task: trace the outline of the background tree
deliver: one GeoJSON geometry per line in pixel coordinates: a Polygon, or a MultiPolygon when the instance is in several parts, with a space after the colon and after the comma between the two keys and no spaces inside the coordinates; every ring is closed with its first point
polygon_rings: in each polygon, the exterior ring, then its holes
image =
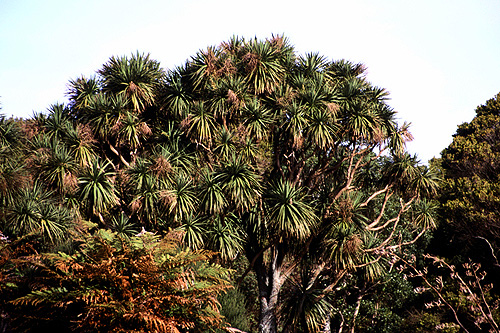
{"type": "Polygon", "coordinates": [[[497,275],[499,267],[498,256],[500,252],[500,225],[498,221],[500,214],[499,206],[500,184],[497,179],[500,174],[500,93],[477,108],[475,118],[469,123],[465,123],[459,126],[450,146],[443,150],[442,157],[439,161],[445,180],[441,194],[443,224],[441,229],[442,235],[440,239],[446,238],[448,240],[442,243],[450,252],[445,253],[450,257],[456,255],[452,249],[457,248],[463,249],[459,255],[463,257],[462,263],[468,257],[483,264],[483,268],[496,267],[497,275]]]}
{"type": "Polygon", "coordinates": [[[500,95],[497,95],[476,109],[476,115],[472,121],[459,126],[450,146],[443,150],[441,158],[430,162],[442,171],[443,180],[438,197],[439,203],[439,223],[431,243],[425,250],[425,256],[433,259],[437,267],[423,263],[424,257],[417,257],[412,270],[418,277],[413,280],[418,290],[425,291],[417,298],[423,303],[414,307],[419,310],[414,312],[410,318],[415,321],[428,322],[421,327],[452,324],[470,332],[476,331],[497,330],[498,314],[498,306],[493,300],[498,299],[498,289],[495,278],[499,272],[498,256],[499,252],[498,213],[498,175],[500,171],[498,161],[500,149],[497,141],[499,137],[500,95]],[[439,303],[447,306],[430,306],[439,303]]]}

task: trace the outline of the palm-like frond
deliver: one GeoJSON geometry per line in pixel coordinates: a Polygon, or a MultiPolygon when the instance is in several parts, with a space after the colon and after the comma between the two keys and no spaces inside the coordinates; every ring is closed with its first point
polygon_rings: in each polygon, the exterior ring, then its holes
{"type": "Polygon", "coordinates": [[[0,114],[0,146],[4,147],[9,146],[15,146],[19,144],[21,140],[22,134],[18,123],[12,119],[6,119],[4,115],[0,114]]]}
{"type": "Polygon", "coordinates": [[[245,105],[243,109],[243,115],[244,119],[243,123],[245,124],[249,134],[259,140],[263,139],[268,131],[273,120],[273,116],[270,110],[265,107],[260,103],[258,99],[250,99],[245,105]]]}
{"type": "Polygon", "coordinates": [[[334,61],[329,65],[328,71],[328,75],[336,82],[342,81],[362,76],[366,70],[366,66],[360,63],[356,64],[344,59],[340,60],[334,61]]]}
{"type": "Polygon", "coordinates": [[[244,107],[248,100],[251,99],[251,95],[248,90],[248,86],[242,76],[234,75],[230,75],[221,80],[221,83],[226,93],[226,98],[230,113],[230,118],[235,115],[239,115],[242,107],[244,107]]]}
{"type": "Polygon", "coordinates": [[[232,120],[241,113],[241,109],[246,103],[249,97],[247,90],[248,86],[241,76],[230,75],[232,76],[223,76],[220,80],[214,81],[213,86],[209,92],[209,97],[207,104],[216,119],[226,124],[232,120]]]}
{"type": "Polygon", "coordinates": [[[68,191],[72,191],[77,185],[77,178],[78,165],[76,161],[69,150],[60,144],[56,144],[54,148],[49,153],[46,158],[42,160],[39,171],[42,179],[60,193],[64,193],[68,191]]]}
{"type": "Polygon", "coordinates": [[[243,66],[245,67],[246,77],[248,83],[253,89],[254,93],[258,95],[267,92],[273,91],[278,84],[283,78],[285,71],[280,61],[280,53],[275,49],[271,43],[267,42],[261,42],[256,40],[252,40],[245,45],[246,54],[242,59],[243,66]]]}
{"type": "Polygon", "coordinates": [[[79,194],[82,201],[85,202],[85,205],[92,214],[97,215],[103,213],[116,204],[118,200],[113,182],[111,180],[115,173],[107,170],[109,167],[109,163],[105,164],[96,159],[90,166],[86,168],[82,174],[78,179],[79,189],[79,194]]]}
{"type": "Polygon", "coordinates": [[[243,52],[243,48],[245,43],[245,39],[243,37],[232,35],[228,42],[222,42],[221,45],[221,49],[229,56],[233,58],[237,58],[242,55],[240,54],[243,52]]]}
{"type": "MultiPolygon", "coordinates": [[[[365,251],[358,257],[360,267],[357,269],[361,271],[361,276],[365,281],[372,282],[376,281],[387,274],[387,262],[386,258],[379,257],[372,252],[365,251]]],[[[380,238],[376,234],[368,232],[364,232],[362,235],[364,244],[363,248],[367,250],[374,248],[380,245],[380,238]]]]}
{"type": "Polygon", "coordinates": [[[49,139],[49,137],[43,133],[39,133],[39,134],[33,137],[28,144],[27,148],[30,153],[34,155],[39,154],[39,155],[44,154],[53,149],[55,143],[59,143],[59,140],[53,140],[49,139]]]}
{"type": "Polygon", "coordinates": [[[357,229],[352,225],[350,225],[344,221],[340,221],[334,226],[330,230],[327,237],[323,240],[325,247],[325,252],[328,258],[340,268],[343,269],[354,270],[359,264],[363,254],[364,246],[363,240],[359,233],[357,233],[357,229]]]}
{"type": "Polygon", "coordinates": [[[294,332],[300,331],[305,332],[320,332],[324,324],[325,320],[333,310],[332,299],[332,295],[325,293],[323,288],[321,288],[321,284],[316,281],[312,281],[312,277],[309,268],[311,267],[306,265],[294,278],[288,278],[291,285],[285,294],[280,307],[280,313],[282,317],[284,325],[294,332]]]}
{"type": "Polygon", "coordinates": [[[389,147],[394,155],[403,155],[405,152],[406,143],[413,140],[413,137],[409,130],[411,124],[406,122],[400,127],[396,126],[392,127],[389,133],[389,147]]]}
{"type": "Polygon", "coordinates": [[[208,140],[208,143],[212,139],[216,130],[215,120],[212,114],[207,110],[202,102],[196,102],[192,105],[188,119],[188,133],[191,137],[194,142],[206,144],[208,140]]]}
{"type": "Polygon", "coordinates": [[[67,95],[69,96],[70,103],[72,107],[78,110],[86,108],[89,104],[94,95],[96,95],[100,90],[100,83],[98,79],[94,77],[88,79],[82,76],[69,82],[69,87],[67,95]]]}
{"type": "Polygon", "coordinates": [[[294,102],[287,108],[284,117],[284,128],[289,134],[293,138],[294,146],[299,146],[303,140],[305,133],[304,134],[305,128],[309,125],[305,107],[294,102]]]}
{"type": "Polygon", "coordinates": [[[43,189],[40,183],[35,182],[32,187],[26,187],[20,190],[14,203],[7,212],[7,219],[9,228],[15,234],[21,236],[33,233],[40,235],[48,241],[53,242],[63,239],[63,238],[73,219],[71,212],[65,208],[52,202],[52,193],[43,189]]]}
{"type": "Polygon", "coordinates": [[[287,37],[283,35],[275,35],[273,34],[271,38],[266,39],[266,42],[270,44],[273,49],[279,56],[279,60],[282,65],[287,71],[292,71],[297,61],[297,56],[295,52],[295,48],[287,37]]]}
{"type": "Polygon", "coordinates": [[[32,187],[24,188],[20,190],[19,194],[16,198],[15,203],[9,210],[7,214],[7,219],[9,222],[10,229],[16,234],[22,235],[38,231],[40,228],[40,204],[48,201],[50,197],[50,192],[44,191],[39,183],[35,183],[32,187]]]}
{"type": "Polygon", "coordinates": [[[347,117],[345,121],[346,130],[351,140],[356,141],[360,140],[364,140],[368,141],[372,139],[376,135],[377,125],[377,119],[370,106],[363,102],[357,102],[350,105],[348,111],[347,117]]]}
{"type": "Polygon", "coordinates": [[[185,218],[190,214],[195,211],[198,201],[193,183],[189,177],[182,173],[181,173],[176,176],[173,186],[173,189],[171,190],[172,196],[169,211],[174,214],[176,221],[180,221],[185,218]]]}
{"type": "Polygon", "coordinates": [[[379,257],[377,261],[377,259],[372,254],[364,253],[360,261],[359,265],[361,266],[360,270],[363,278],[366,281],[374,282],[383,277],[387,272],[387,268],[383,261],[379,257]]]}
{"type": "Polygon", "coordinates": [[[214,153],[218,154],[222,159],[227,160],[231,155],[235,153],[236,147],[234,141],[234,135],[230,131],[223,127],[218,133],[216,139],[216,145],[214,149],[214,153]]]}
{"type": "Polygon", "coordinates": [[[120,95],[116,96],[109,96],[102,94],[96,94],[90,101],[88,107],[84,109],[83,117],[85,122],[88,122],[94,133],[96,133],[99,138],[106,140],[114,134],[116,134],[116,130],[122,114],[127,108],[128,102],[126,98],[120,95]]]}
{"type": "Polygon", "coordinates": [[[213,114],[215,119],[221,119],[225,122],[230,115],[231,104],[229,100],[229,91],[226,84],[224,79],[220,81],[214,82],[214,87],[210,91],[210,98],[207,102],[208,107],[213,114]]]}
{"type": "Polygon", "coordinates": [[[7,207],[13,203],[15,193],[27,184],[29,175],[25,167],[24,157],[21,153],[20,147],[21,148],[22,141],[21,131],[19,125],[12,119],[7,119],[2,115],[0,113],[0,207],[7,207]]]}
{"type": "Polygon", "coordinates": [[[307,136],[318,146],[324,149],[328,147],[332,146],[335,140],[339,127],[335,122],[328,108],[322,108],[320,109],[311,109],[308,115],[309,120],[309,124],[307,128],[307,136]]]}
{"type": "Polygon", "coordinates": [[[220,51],[216,48],[210,47],[205,51],[199,51],[192,59],[190,65],[190,69],[192,69],[191,78],[193,81],[195,89],[209,88],[213,84],[214,80],[218,78],[221,74],[220,70],[221,66],[220,51]]]}
{"type": "MultiPolygon", "coordinates": [[[[306,77],[303,73],[300,73],[295,76],[295,81],[299,80],[300,82],[295,82],[298,98],[308,109],[316,109],[324,107],[330,104],[339,102],[341,101],[341,97],[337,91],[328,82],[324,74],[320,73],[316,74],[314,79],[306,77]]],[[[329,110],[335,111],[334,107],[329,110]]],[[[332,114],[332,116],[336,114],[332,114]]]]}
{"type": "Polygon", "coordinates": [[[237,255],[237,254],[243,250],[243,241],[242,232],[238,226],[240,224],[236,216],[232,214],[224,216],[216,215],[208,226],[209,243],[212,249],[220,253],[222,260],[233,260],[237,255]]]}
{"type": "Polygon", "coordinates": [[[103,91],[124,96],[131,102],[134,110],[138,112],[142,112],[147,107],[151,105],[155,102],[158,84],[164,74],[160,67],[159,62],[150,58],[149,54],[144,55],[137,52],[130,57],[111,57],[99,72],[103,81],[103,91]]]}
{"type": "Polygon", "coordinates": [[[167,175],[167,173],[172,173],[176,170],[182,170],[187,173],[194,168],[194,158],[191,153],[189,153],[187,149],[179,143],[179,141],[174,140],[171,142],[157,145],[153,148],[151,158],[154,160],[151,166],[152,170],[156,174],[167,175]]]}
{"type": "Polygon", "coordinates": [[[161,189],[158,180],[148,174],[144,177],[136,173],[134,176],[138,176],[134,198],[131,203],[132,211],[139,216],[139,220],[148,225],[156,226],[163,207],[167,207],[163,199],[170,198],[171,194],[167,191],[161,189]]]}
{"type": "Polygon", "coordinates": [[[414,213],[414,222],[419,228],[424,229],[435,229],[437,225],[435,220],[437,215],[438,205],[434,202],[425,198],[419,200],[415,203],[413,207],[414,213]]]}
{"type": "Polygon", "coordinates": [[[286,239],[293,239],[302,240],[310,236],[316,226],[317,218],[315,214],[314,209],[310,204],[302,189],[294,186],[286,181],[280,180],[272,184],[266,196],[266,201],[270,226],[276,232],[276,236],[286,239]]]}
{"type": "Polygon", "coordinates": [[[202,248],[204,244],[204,240],[207,236],[206,223],[205,219],[197,217],[194,217],[192,213],[190,213],[182,220],[181,225],[176,229],[183,232],[183,241],[185,245],[194,250],[197,250],[202,248]]]}
{"type": "Polygon", "coordinates": [[[87,125],[78,124],[76,128],[72,127],[67,131],[65,140],[64,141],[66,145],[72,153],[75,159],[80,166],[85,167],[87,166],[97,157],[94,151],[96,141],[93,136],[90,129],[87,125]]]}
{"type": "Polygon", "coordinates": [[[307,53],[306,55],[298,58],[298,63],[299,71],[307,77],[312,77],[319,73],[323,73],[327,69],[328,63],[327,58],[323,56],[319,55],[319,53],[307,53]]]}
{"type": "Polygon", "coordinates": [[[184,117],[188,114],[193,97],[192,97],[190,92],[185,86],[182,81],[181,71],[185,71],[185,68],[177,68],[167,73],[166,78],[160,88],[160,95],[159,100],[163,110],[168,114],[172,114],[176,117],[184,117]]]}
{"type": "Polygon", "coordinates": [[[225,196],[220,183],[216,178],[214,174],[207,171],[203,171],[201,175],[201,181],[199,187],[200,206],[203,211],[208,214],[213,214],[222,213],[224,208],[226,207],[228,203],[225,196]]]}
{"type": "Polygon", "coordinates": [[[222,166],[216,171],[215,180],[221,184],[223,190],[227,195],[228,199],[233,203],[238,210],[243,211],[249,210],[257,201],[260,195],[260,188],[259,177],[248,164],[244,162],[240,155],[237,157],[233,155],[227,162],[223,162],[222,166]]]}
{"type": "Polygon", "coordinates": [[[249,161],[254,162],[258,156],[259,152],[259,148],[257,143],[252,140],[252,138],[247,137],[241,148],[239,149],[238,154],[241,154],[242,158],[249,161]]]}
{"type": "Polygon", "coordinates": [[[359,193],[349,193],[343,195],[329,208],[330,214],[328,218],[329,223],[327,231],[323,240],[325,253],[335,264],[344,269],[355,269],[356,265],[359,265],[363,257],[366,244],[366,233],[364,229],[367,220],[365,207],[361,205],[363,196],[359,193]]]}
{"type": "Polygon", "coordinates": [[[363,195],[358,192],[352,191],[342,195],[338,199],[334,201],[329,209],[329,218],[333,220],[335,224],[336,223],[343,222],[349,225],[353,225],[360,230],[365,226],[367,219],[365,206],[362,206],[363,199],[363,195]]]}
{"type": "Polygon", "coordinates": [[[73,217],[70,211],[63,206],[57,205],[46,204],[42,204],[39,209],[40,213],[40,217],[39,224],[40,232],[44,237],[48,238],[52,242],[58,240],[62,240],[66,236],[66,232],[69,228],[72,221],[73,221],[73,217]]]}
{"type": "MultiPolygon", "coordinates": [[[[425,190],[426,177],[424,177],[418,165],[418,161],[416,156],[413,156],[405,152],[403,155],[395,155],[385,170],[385,178],[392,183],[396,184],[399,189],[403,194],[412,195],[416,193],[417,189],[415,186],[420,184],[424,186],[425,190]]],[[[435,184],[432,180],[429,184],[435,184]]],[[[428,174],[429,177],[432,174],[428,174]]]]}
{"type": "Polygon", "coordinates": [[[45,129],[46,133],[49,138],[64,138],[68,129],[73,125],[70,123],[69,113],[69,109],[65,106],[61,104],[55,104],[49,107],[49,114],[45,122],[45,129]]]}
{"type": "Polygon", "coordinates": [[[147,159],[142,158],[138,158],[125,172],[127,176],[126,178],[128,187],[134,191],[139,191],[146,186],[148,179],[154,177],[150,170],[151,166],[151,162],[147,159]]]}
{"type": "Polygon", "coordinates": [[[111,220],[111,229],[116,232],[119,236],[127,238],[136,235],[138,232],[137,226],[133,223],[130,220],[123,212],[117,217],[115,215],[111,220]]]}
{"type": "Polygon", "coordinates": [[[121,118],[119,126],[118,134],[119,141],[130,147],[132,150],[136,150],[137,148],[141,146],[143,140],[149,136],[152,132],[147,123],[140,119],[137,115],[130,112],[126,112],[124,117],[121,118]]]}
{"type": "Polygon", "coordinates": [[[346,80],[341,83],[340,87],[341,101],[341,105],[349,109],[353,103],[358,103],[366,100],[365,95],[365,91],[369,86],[367,82],[363,79],[355,77],[346,80]]]}
{"type": "Polygon", "coordinates": [[[0,207],[5,207],[7,208],[13,204],[15,200],[16,193],[24,187],[28,182],[29,176],[25,169],[23,165],[16,163],[18,161],[3,161],[0,164],[0,207]]]}
{"type": "Polygon", "coordinates": [[[440,181],[441,183],[441,178],[438,171],[435,167],[431,166],[419,166],[418,171],[415,175],[410,182],[409,190],[419,196],[424,197],[431,197],[435,196],[438,192],[440,181]]]}

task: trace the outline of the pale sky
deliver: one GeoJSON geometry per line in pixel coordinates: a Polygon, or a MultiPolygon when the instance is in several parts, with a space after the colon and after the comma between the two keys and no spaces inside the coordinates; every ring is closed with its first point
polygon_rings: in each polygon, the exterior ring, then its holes
{"type": "Polygon", "coordinates": [[[343,0],[264,1],[210,0],[165,0],[121,1],[95,0],[0,0],[0,103],[3,115],[27,118],[35,112],[44,111],[54,102],[66,103],[67,84],[70,79],[94,74],[111,56],[129,55],[136,52],[149,53],[166,69],[182,64],[199,50],[226,41],[233,35],[249,38],[265,39],[274,34],[284,34],[301,54],[315,51],[332,60],[343,59],[364,63],[368,68],[368,81],[391,92],[391,106],[399,112],[400,122],[412,122],[411,131],[416,139],[407,147],[425,163],[449,145],[458,125],[473,119],[475,108],[500,92],[500,0],[343,0]]]}

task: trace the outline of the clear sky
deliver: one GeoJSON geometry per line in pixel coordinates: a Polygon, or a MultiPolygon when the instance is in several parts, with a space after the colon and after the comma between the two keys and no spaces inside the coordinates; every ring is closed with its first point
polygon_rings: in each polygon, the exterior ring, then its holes
{"type": "Polygon", "coordinates": [[[409,121],[415,139],[408,147],[411,153],[418,155],[422,162],[440,154],[450,143],[458,125],[473,118],[475,108],[500,92],[500,0],[343,0],[308,0],[296,1],[255,0],[249,1],[227,0],[146,0],[140,1],[116,0],[0,0],[0,96],[1,112],[7,116],[30,117],[34,111],[44,111],[50,104],[66,102],[67,81],[80,75],[91,76],[113,55],[128,55],[137,51],[149,53],[167,69],[181,64],[200,49],[226,41],[233,35],[263,39],[275,34],[284,34],[301,54],[316,51],[332,60],[343,59],[364,63],[368,68],[368,80],[391,91],[390,103],[399,113],[400,122],[409,121]]]}

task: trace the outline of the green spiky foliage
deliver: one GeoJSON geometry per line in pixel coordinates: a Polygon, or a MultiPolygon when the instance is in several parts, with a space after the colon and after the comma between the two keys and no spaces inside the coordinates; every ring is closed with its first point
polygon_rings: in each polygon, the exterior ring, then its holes
{"type": "Polygon", "coordinates": [[[109,164],[105,164],[96,159],[91,165],[87,167],[78,179],[78,193],[82,204],[82,208],[85,212],[88,218],[97,217],[104,223],[103,216],[110,208],[117,204],[117,199],[116,190],[111,179],[115,174],[109,170],[109,164]]]}
{"type": "MultiPolygon", "coordinates": [[[[169,236],[162,238],[146,232],[141,235],[124,238],[108,230],[100,229],[94,235],[82,234],[80,249],[73,255],[61,253],[47,253],[39,255],[26,255],[13,258],[9,265],[2,261],[0,290],[5,296],[10,292],[22,293],[7,304],[2,302],[2,310],[9,310],[8,331],[38,332],[43,330],[84,332],[93,331],[133,332],[144,331],[167,332],[210,332],[225,326],[223,317],[219,314],[217,296],[229,288],[227,270],[207,260],[214,254],[206,251],[181,251],[175,237],[169,236]],[[33,270],[31,275],[20,275],[15,273],[30,266],[33,270]]],[[[2,243],[2,251],[6,251],[5,245],[12,249],[12,245],[2,243]]]]}
{"type": "Polygon", "coordinates": [[[113,230],[118,236],[126,238],[129,237],[134,236],[139,233],[139,231],[136,225],[122,212],[118,217],[113,217],[111,223],[111,230],[113,230]]]}
{"type": "Polygon", "coordinates": [[[0,193],[0,231],[10,239],[14,240],[29,235],[38,237],[39,249],[52,247],[64,241],[67,232],[77,219],[77,213],[64,204],[64,198],[66,194],[74,191],[78,172],[78,165],[73,153],[63,141],[72,123],[68,117],[66,108],[62,105],[54,105],[49,108],[49,114],[45,116],[37,116],[34,120],[11,119],[0,118],[0,193]]]}
{"type": "Polygon", "coordinates": [[[95,150],[95,140],[88,126],[75,122],[71,115],[71,111],[68,107],[61,105],[53,105],[49,107],[45,122],[37,126],[37,132],[27,143],[25,147],[28,161],[27,166],[34,179],[41,183],[46,187],[60,196],[60,200],[64,201],[66,197],[74,195],[77,189],[77,179],[83,169],[89,165],[97,156],[95,150]]]}
{"type": "Polygon", "coordinates": [[[75,113],[75,116],[79,116],[78,111],[87,107],[88,107],[92,100],[95,95],[99,92],[100,88],[100,82],[96,77],[92,77],[88,79],[82,76],[78,78],[70,80],[69,83],[68,95],[72,109],[75,113]]]}
{"type": "Polygon", "coordinates": [[[314,267],[307,265],[303,265],[301,270],[292,274],[288,279],[286,287],[284,291],[283,300],[280,306],[280,313],[282,313],[284,330],[282,331],[289,332],[318,332],[322,330],[324,326],[326,318],[332,315],[334,310],[333,301],[334,293],[325,292],[324,288],[326,281],[317,281],[317,271],[314,267]]]}
{"type": "Polygon", "coordinates": [[[95,75],[88,79],[83,76],[70,81],[68,94],[70,99],[69,108],[69,115],[94,133],[95,138],[106,144],[98,146],[102,155],[114,163],[115,172],[134,161],[144,144],[152,133],[151,124],[147,122],[148,116],[146,110],[154,108],[164,73],[156,60],[150,59],[150,55],[137,53],[127,57],[111,57],[95,75]]]}
{"type": "Polygon", "coordinates": [[[44,189],[39,183],[35,183],[32,187],[26,187],[20,190],[18,194],[15,198],[15,203],[8,209],[6,214],[7,228],[13,234],[20,237],[29,234],[35,234],[39,235],[46,240],[53,243],[64,238],[68,229],[70,228],[75,219],[72,211],[61,205],[57,202],[51,192],[44,189]]]}
{"type": "Polygon", "coordinates": [[[99,72],[103,81],[103,90],[126,97],[130,102],[136,112],[140,112],[144,111],[146,107],[151,106],[155,101],[155,89],[163,75],[158,61],[150,59],[149,54],[141,54],[137,52],[130,57],[112,57],[103,67],[99,72]]]}
{"type": "Polygon", "coordinates": [[[3,220],[4,210],[14,203],[14,198],[19,189],[23,188],[28,183],[28,174],[24,166],[25,162],[23,159],[22,150],[23,137],[20,123],[12,119],[7,119],[4,115],[0,115],[0,215],[3,220]]]}

